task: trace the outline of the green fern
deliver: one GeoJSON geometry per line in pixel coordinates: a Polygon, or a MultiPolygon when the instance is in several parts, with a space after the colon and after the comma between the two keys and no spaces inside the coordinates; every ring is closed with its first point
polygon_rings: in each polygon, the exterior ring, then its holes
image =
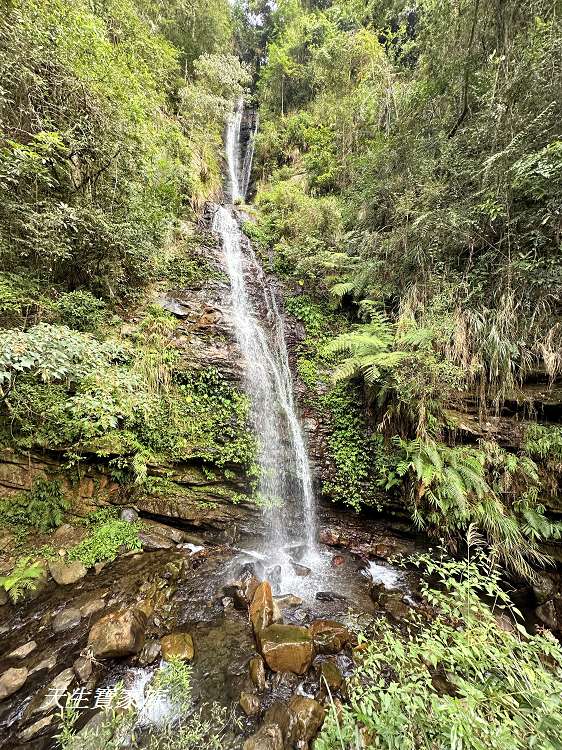
{"type": "Polygon", "coordinates": [[[43,569],[41,565],[37,563],[30,564],[31,557],[24,557],[19,559],[11,573],[6,576],[0,576],[0,585],[8,594],[14,603],[17,603],[27,591],[33,591],[37,585],[37,579],[41,577],[43,573],[43,569]]]}

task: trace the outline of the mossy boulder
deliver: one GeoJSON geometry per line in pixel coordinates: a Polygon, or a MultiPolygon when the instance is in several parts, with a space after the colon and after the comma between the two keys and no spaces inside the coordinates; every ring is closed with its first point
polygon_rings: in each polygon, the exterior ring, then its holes
{"type": "Polygon", "coordinates": [[[275,624],[266,628],[260,633],[259,640],[262,653],[267,664],[272,671],[279,672],[292,672],[296,674],[304,674],[310,667],[314,654],[313,640],[307,628],[299,626],[275,624]]]}

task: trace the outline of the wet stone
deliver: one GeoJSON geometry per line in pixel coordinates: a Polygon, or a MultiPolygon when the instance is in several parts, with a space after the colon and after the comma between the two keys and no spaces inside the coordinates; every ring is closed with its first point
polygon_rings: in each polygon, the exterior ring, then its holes
{"type": "Polygon", "coordinates": [[[285,702],[277,700],[272,703],[267,710],[264,716],[264,725],[271,724],[278,726],[280,729],[284,741],[290,734],[293,723],[293,716],[289,711],[287,704],[285,702]]]}
{"type": "Polygon", "coordinates": [[[54,618],[52,624],[52,628],[54,632],[61,632],[72,629],[80,623],[82,616],[80,610],[73,608],[67,608],[58,613],[54,618]]]}
{"type": "Polygon", "coordinates": [[[30,654],[37,648],[37,643],[33,640],[17,648],[13,651],[8,654],[6,658],[15,659],[24,659],[30,654]]]}
{"type": "Polygon", "coordinates": [[[65,563],[62,561],[49,561],[49,570],[56,583],[60,585],[70,585],[75,583],[86,575],[87,570],[83,563],[78,560],[70,563],[65,563]]]}
{"type": "Polygon", "coordinates": [[[152,664],[160,657],[162,649],[159,641],[155,640],[149,640],[143,647],[139,656],[139,664],[142,666],[146,666],[152,664]]]}
{"type": "Polygon", "coordinates": [[[162,650],[162,657],[167,661],[173,658],[185,660],[191,660],[194,656],[194,646],[192,637],[189,633],[183,632],[176,632],[161,638],[160,643],[162,650]]]}
{"type": "Polygon", "coordinates": [[[27,742],[51,726],[57,717],[55,713],[35,721],[34,723],[27,727],[18,734],[18,738],[24,742],[27,742]]]}
{"type": "Polygon", "coordinates": [[[121,511],[119,516],[120,520],[130,523],[134,523],[138,520],[139,516],[138,512],[132,508],[123,508],[121,511]]]}
{"type": "Polygon", "coordinates": [[[324,661],[319,664],[319,675],[321,686],[321,690],[327,686],[332,692],[340,689],[344,680],[342,673],[336,664],[331,661],[324,661]]]}
{"type": "Polygon", "coordinates": [[[293,743],[301,742],[308,743],[315,737],[324,722],[325,714],[325,710],[321,704],[314,700],[303,696],[298,695],[293,697],[289,703],[289,711],[294,715],[294,722],[291,732],[291,739],[293,743]]]}
{"type": "Polygon", "coordinates": [[[147,616],[140,608],[132,608],[108,614],[100,618],[94,625],[89,633],[88,644],[91,648],[94,657],[99,658],[119,657],[138,653],[144,645],[147,616]]]}
{"type": "Polygon", "coordinates": [[[103,609],[107,605],[103,599],[98,598],[86,602],[79,607],[81,613],[83,617],[88,617],[103,609]]]}
{"type": "Polygon", "coordinates": [[[254,594],[250,608],[249,615],[254,631],[257,635],[271,624],[273,619],[273,602],[271,584],[267,581],[263,581],[257,588],[254,594]]]}
{"type": "Polygon", "coordinates": [[[85,683],[90,677],[92,673],[92,660],[87,657],[80,657],[76,659],[73,665],[74,672],[81,683],[85,683]]]}
{"type": "Polygon", "coordinates": [[[304,674],[310,665],[313,657],[313,644],[311,635],[305,627],[277,624],[268,627],[260,633],[260,643],[262,653],[268,666],[275,672],[292,672],[296,674],[304,674]]]}
{"type": "Polygon", "coordinates": [[[244,742],[243,750],[283,750],[283,739],[281,729],[275,724],[266,724],[259,729],[258,732],[244,742]]]}
{"type": "Polygon", "coordinates": [[[26,667],[16,668],[18,667],[11,667],[4,672],[0,677],[0,701],[1,701],[18,691],[26,682],[28,675],[28,671],[26,667]]]}
{"type": "Polygon", "coordinates": [[[251,680],[257,689],[261,692],[266,688],[266,678],[264,661],[261,656],[257,655],[250,660],[249,665],[249,672],[251,680]]]}
{"type": "Polygon", "coordinates": [[[68,668],[57,675],[51,682],[32,702],[26,712],[27,717],[40,713],[47,713],[59,707],[57,705],[60,701],[60,697],[64,694],[75,679],[74,668],[68,668]]]}
{"type": "Polygon", "coordinates": [[[311,572],[310,568],[301,564],[291,561],[291,565],[294,572],[298,577],[305,577],[309,576],[311,572]]]}
{"type": "Polygon", "coordinates": [[[242,692],[240,696],[240,705],[245,714],[249,717],[255,716],[259,713],[261,706],[259,698],[255,695],[251,693],[246,692],[242,692]]]}
{"type": "Polygon", "coordinates": [[[346,597],[336,592],[330,591],[321,591],[317,592],[315,598],[319,601],[327,602],[342,601],[346,601],[346,597]]]}
{"type": "Polygon", "coordinates": [[[352,640],[352,636],[348,629],[343,625],[335,621],[327,620],[315,620],[309,627],[309,631],[313,640],[316,652],[323,654],[335,654],[341,651],[352,640]]]}

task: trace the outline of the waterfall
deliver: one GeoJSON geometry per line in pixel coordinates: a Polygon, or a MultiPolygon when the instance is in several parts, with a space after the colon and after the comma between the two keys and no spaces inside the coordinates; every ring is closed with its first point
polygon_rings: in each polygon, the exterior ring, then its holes
{"type": "MultiPolygon", "coordinates": [[[[258,492],[264,507],[267,530],[265,553],[271,563],[283,565],[288,555],[282,550],[296,541],[306,544],[307,559],[314,559],[316,547],[315,509],[310,467],[303,435],[296,410],[283,321],[273,290],[248,240],[242,232],[232,205],[216,206],[212,227],[221,239],[225,266],[231,285],[231,315],[237,341],[244,359],[244,385],[252,406],[252,418],[259,444],[260,474],[258,492]],[[247,276],[253,280],[251,297],[246,281],[247,276]]],[[[227,126],[225,145],[228,166],[227,193],[232,202],[244,197],[248,185],[253,149],[253,133],[248,142],[245,155],[241,160],[240,132],[244,114],[243,103],[239,102],[227,126]]]]}

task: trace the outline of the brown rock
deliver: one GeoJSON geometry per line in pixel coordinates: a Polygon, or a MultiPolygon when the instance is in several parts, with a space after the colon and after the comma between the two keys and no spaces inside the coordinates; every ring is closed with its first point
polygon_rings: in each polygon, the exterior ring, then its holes
{"type": "Polygon", "coordinates": [[[548,628],[552,630],[558,630],[558,620],[555,606],[553,601],[548,601],[535,609],[535,612],[539,620],[548,628]]]}
{"type": "Polygon", "coordinates": [[[266,679],[264,662],[261,656],[257,655],[250,660],[249,665],[249,669],[250,677],[253,683],[261,693],[266,688],[266,679]]]}
{"type": "Polygon", "coordinates": [[[0,701],[1,701],[18,691],[23,686],[27,679],[28,675],[28,671],[26,667],[17,668],[13,667],[6,670],[0,677],[0,701]]]}
{"type": "Polygon", "coordinates": [[[90,600],[79,606],[79,609],[83,617],[88,617],[103,609],[106,605],[105,601],[100,598],[96,599],[90,600]]]}
{"type": "Polygon", "coordinates": [[[258,585],[253,597],[249,612],[254,631],[257,635],[271,624],[273,620],[273,602],[271,586],[268,581],[264,581],[258,585]]]}
{"type": "Polygon", "coordinates": [[[289,736],[294,722],[294,716],[289,710],[285,702],[277,700],[273,702],[266,711],[264,718],[264,725],[269,724],[277,725],[281,730],[283,741],[289,736]]]}
{"type": "Polygon", "coordinates": [[[340,623],[329,620],[315,620],[309,627],[309,631],[313,640],[316,651],[323,654],[334,654],[340,652],[352,640],[352,636],[345,626],[340,623]]]}
{"type": "Polygon", "coordinates": [[[274,597],[274,601],[278,606],[281,611],[283,611],[288,608],[297,607],[303,604],[303,599],[295,595],[291,594],[287,594],[279,597],[274,597]]]}
{"type": "Polygon", "coordinates": [[[268,666],[275,672],[292,672],[296,674],[303,674],[308,670],[314,654],[312,638],[306,627],[276,624],[268,627],[261,632],[259,637],[262,653],[268,666]]]}
{"type": "Polygon", "coordinates": [[[74,561],[68,564],[61,561],[51,560],[48,565],[50,573],[57,584],[62,585],[69,585],[75,583],[86,575],[87,570],[81,561],[74,561]]]}
{"type": "Polygon", "coordinates": [[[87,536],[88,532],[84,526],[75,526],[65,523],[56,529],[53,535],[53,540],[57,548],[61,547],[68,549],[79,543],[87,536]]]}
{"type": "Polygon", "coordinates": [[[259,729],[257,733],[253,735],[244,742],[243,750],[283,750],[283,739],[281,729],[275,724],[266,724],[259,729]]]}
{"type": "Polygon", "coordinates": [[[147,619],[145,612],[138,608],[132,608],[108,614],[100,618],[90,630],[88,644],[91,648],[94,657],[99,658],[119,657],[138,653],[144,644],[147,619]]]}
{"type": "Polygon", "coordinates": [[[189,660],[193,659],[194,653],[194,646],[192,637],[189,633],[183,632],[176,632],[163,637],[160,641],[162,652],[162,656],[167,662],[172,658],[185,660],[189,660]]]}
{"type": "Polygon", "coordinates": [[[294,723],[291,730],[291,741],[295,744],[298,742],[308,743],[315,737],[324,722],[325,714],[325,710],[321,704],[314,700],[300,695],[293,697],[289,703],[289,711],[294,715],[294,723]]]}
{"type": "Polygon", "coordinates": [[[331,563],[331,567],[335,568],[336,567],[343,565],[345,562],[345,558],[341,555],[336,555],[332,558],[331,563]]]}
{"type": "Polygon", "coordinates": [[[257,715],[259,713],[261,706],[259,698],[255,695],[251,693],[246,692],[242,692],[240,696],[240,705],[246,715],[249,717],[257,715]]]}

